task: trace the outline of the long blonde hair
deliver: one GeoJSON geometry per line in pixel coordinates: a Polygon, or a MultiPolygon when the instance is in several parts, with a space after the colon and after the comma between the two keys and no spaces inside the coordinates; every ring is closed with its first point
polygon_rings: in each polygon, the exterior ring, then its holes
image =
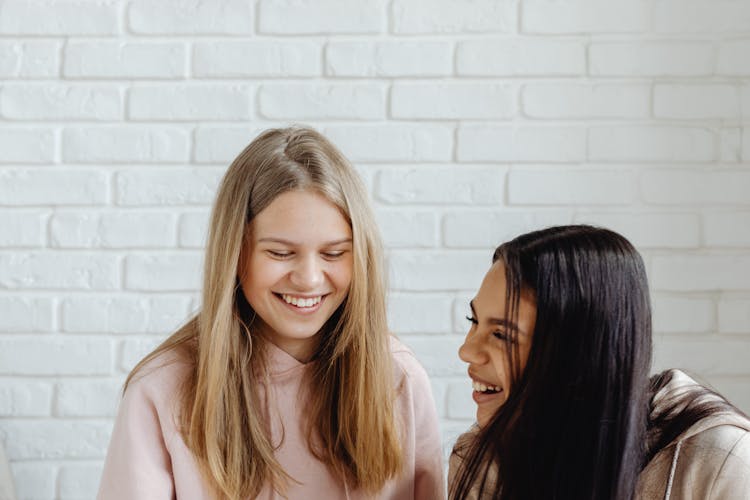
{"type": "Polygon", "coordinates": [[[351,225],[353,238],[353,270],[348,296],[321,333],[321,344],[311,363],[309,382],[311,388],[308,445],[312,453],[347,483],[373,493],[401,471],[403,462],[394,410],[396,394],[386,319],[381,244],[366,192],[351,165],[331,143],[316,131],[306,128],[269,129],[254,140],[231,164],[221,183],[212,214],[205,257],[201,311],[138,364],[129,375],[125,387],[147,362],[166,352],[175,353],[190,366],[179,400],[181,430],[184,440],[196,458],[203,475],[219,497],[240,498],[255,497],[267,481],[282,494],[291,479],[276,460],[267,425],[259,408],[258,386],[265,361],[262,339],[253,332],[252,317],[247,317],[246,306],[238,307],[237,273],[239,257],[249,222],[279,195],[290,190],[305,189],[317,191],[338,207],[351,225]]]}

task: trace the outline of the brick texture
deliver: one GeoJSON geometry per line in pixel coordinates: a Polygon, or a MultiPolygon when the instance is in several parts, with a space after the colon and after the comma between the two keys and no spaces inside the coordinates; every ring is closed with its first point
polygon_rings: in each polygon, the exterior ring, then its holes
{"type": "Polygon", "coordinates": [[[585,223],[612,228],[628,237],[644,256],[653,295],[655,369],[677,366],[693,371],[750,413],[750,7],[743,0],[0,0],[0,442],[7,447],[19,499],[53,500],[94,498],[122,382],[134,365],[200,308],[199,292],[210,211],[220,179],[234,158],[264,129],[306,123],[323,132],[356,167],[371,198],[387,255],[389,327],[412,348],[430,375],[447,453],[476,417],[465,368],[456,353],[469,326],[464,317],[497,245],[523,232],[558,224],[585,223]]]}

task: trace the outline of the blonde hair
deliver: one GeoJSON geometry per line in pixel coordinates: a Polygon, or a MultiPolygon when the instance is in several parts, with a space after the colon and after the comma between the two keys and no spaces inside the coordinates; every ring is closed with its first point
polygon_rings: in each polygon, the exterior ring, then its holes
{"type": "Polygon", "coordinates": [[[310,416],[308,443],[310,451],[348,484],[375,493],[400,472],[403,462],[394,410],[395,391],[385,310],[385,286],[382,274],[382,249],[367,194],[351,165],[335,147],[319,133],[309,128],[269,129],[254,140],[231,164],[221,183],[211,217],[205,260],[201,311],[138,364],[129,375],[125,387],[147,362],[166,352],[174,352],[190,366],[179,400],[181,433],[196,458],[203,475],[219,496],[243,498],[256,496],[266,482],[283,494],[290,478],[274,457],[274,448],[259,406],[258,389],[265,365],[261,338],[252,331],[252,317],[247,317],[247,305],[237,284],[238,261],[249,222],[279,195],[290,190],[314,190],[336,205],[351,225],[353,240],[353,263],[352,278],[347,298],[328,323],[310,369],[310,416]]]}

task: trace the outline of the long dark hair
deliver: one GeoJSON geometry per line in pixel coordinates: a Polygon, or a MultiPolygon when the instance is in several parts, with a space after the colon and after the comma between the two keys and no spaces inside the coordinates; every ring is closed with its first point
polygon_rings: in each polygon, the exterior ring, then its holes
{"type": "Polygon", "coordinates": [[[510,337],[507,351],[512,372],[509,397],[475,439],[457,451],[464,460],[450,489],[451,498],[462,499],[478,493],[479,498],[522,499],[602,499],[631,500],[645,456],[649,407],[649,372],[651,360],[651,317],[647,280],[641,256],[625,238],[609,230],[585,226],[562,226],[524,234],[498,247],[492,259],[504,262],[507,283],[506,308],[510,318],[516,320],[521,289],[532,291],[536,301],[536,322],[526,367],[521,373],[516,341],[510,337]]]}

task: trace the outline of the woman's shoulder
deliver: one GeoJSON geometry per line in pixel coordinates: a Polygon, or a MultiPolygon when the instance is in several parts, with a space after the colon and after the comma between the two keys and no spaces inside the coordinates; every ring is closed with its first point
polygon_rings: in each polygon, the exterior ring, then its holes
{"type": "Polygon", "coordinates": [[[184,356],[173,350],[162,352],[147,360],[132,372],[124,392],[123,398],[144,398],[158,404],[173,400],[187,376],[191,366],[184,356]]]}
{"type": "Polygon", "coordinates": [[[404,377],[421,377],[427,378],[427,373],[411,349],[392,334],[389,339],[389,347],[395,370],[397,376],[404,377]]]}
{"type": "Polygon", "coordinates": [[[678,433],[656,453],[644,469],[639,480],[639,498],[650,498],[655,495],[664,496],[666,485],[672,484],[671,498],[681,498],[683,494],[692,493],[694,498],[750,498],[750,420],[715,392],[704,387],[682,371],[670,370],[658,375],[661,382],[653,400],[655,414],[667,415],[666,423],[675,426],[681,418],[685,419],[678,433]]]}
{"type": "Polygon", "coordinates": [[[715,425],[701,430],[679,440],[674,444],[662,450],[646,465],[639,478],[637,499],[664,497],[669,487],[669,498],[750,498],[750,430],[730,423],[715,422],[715,425]]]}

